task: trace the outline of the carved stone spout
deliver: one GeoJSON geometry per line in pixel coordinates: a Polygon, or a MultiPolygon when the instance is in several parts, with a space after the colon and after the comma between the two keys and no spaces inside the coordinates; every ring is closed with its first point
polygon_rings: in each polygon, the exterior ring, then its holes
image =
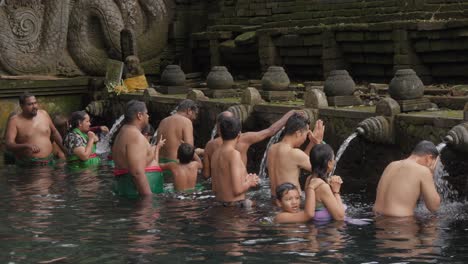
{"type": "Polygon", "coordinates": [[[372,142],[376,143],[393,144],[395,140],[394,139],[394,129],[392,119],[382,116],[377,116],[375,117],[370,117],[359,123],[357,129],[356,127],[356,132],[361,136],[372,142]]]}
{"type": "Polygon", "coordinates": [[[227,111],[229,111],[237,118],[243,123],[247,120],[253,111],[253,106],[241,104],[242,105],[234,105],[228,108],[227,111]]]}
{"type": "Polygon", "coordinates": [[[450,146],[456,149],[464,152],[468,152],[468,122],[466,122],[452,128],[448,133],[444,140],[450,146]]]}

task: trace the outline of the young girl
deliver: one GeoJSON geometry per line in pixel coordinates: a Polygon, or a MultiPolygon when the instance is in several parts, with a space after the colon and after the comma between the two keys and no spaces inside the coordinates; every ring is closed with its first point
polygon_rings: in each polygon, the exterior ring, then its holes
{"type": "Polygon", "coordinates": [[[316,203],[314,220],[323,221],[327,221],[332,219],[341,221],[344,220],[345,214],[345,207],[341,200],[340,191],[341,185],[343,182],[340,176],[335,176],[327,177],[333,169],[335,161],[334,158],[334,153],[331,147],[327,144],[320,144],[313,147],[310,154],[310,160],[312,168],[312,173],[308,178],[306,182],[306,186],[313,184],[317,186],[315,192],[316,203]]]}
{"type": "Polygon", "coordinates": [[[314,186],[316,189],[316,186],[306,185],[305,191],[306,193],[306,199],[304,211],[300,210],[301,197],[299,191],[295,185],[291,183],[287,182],[280,185],[276,188],[276,203],[283,211],[276,216],[274,220],[278,223],[299,223],[306,222],[313,218],[315,213],[315,195],[314,186]]]}

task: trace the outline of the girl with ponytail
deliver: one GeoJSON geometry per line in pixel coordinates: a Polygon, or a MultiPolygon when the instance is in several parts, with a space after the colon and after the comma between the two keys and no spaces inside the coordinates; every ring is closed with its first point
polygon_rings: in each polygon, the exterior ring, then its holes
{"type": "Polygon", "coordinates": [[[308,178],[306,182],[306,188],[311,184],[315,186],[315,192],[316,206],[314,220],[323,221],[327,221],[332,219],[340,221],[345,219],[345,207],[341,200],[340,191],[342,181],[340,176],[329,176],[334,167],[335,159],[333,149],[327,144],[317,144],[312,149],[309,157],[312,168],[312,173],[308,178]]]}

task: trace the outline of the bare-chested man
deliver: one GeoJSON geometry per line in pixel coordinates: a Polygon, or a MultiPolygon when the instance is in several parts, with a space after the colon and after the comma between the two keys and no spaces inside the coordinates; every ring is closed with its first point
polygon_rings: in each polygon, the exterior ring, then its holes
{"type": "MultiPolygon", "coordinates": [[[[293,115],[297,110],[292,110],[287,112],[284,116],[269,127],[263,130],[255,132],[250,132],[242,133],[238,142],[235,147],[240,152],[243,163],[247,166],[247,152],[251,145],[262,141],[269,137],[275,135],[285,124],[289,117],[293,115]]],[[[216,149],[222,146],[222,141],[221,137],[217,137],[206,144],[204,152],[203,161],[203,174],[205,178],[210,178],[210,163],[212,155],[216,149]]],[[[217,116],[217,126],[218,134],[220,134],[219,127],[219,122],[225,117],[234,117],[232,113],[228,111],[224,111],[217,116]]]]}
{"type": "MultiPolygon", "coordinates": [[[[159,163],[164,164],[170,162],[178,162],[177,157],[177,152],[180,144],[184,142],[194,146],[193,127],[192,122],[196,120],[198,113],[198,107],[195,102],[189,99],[187,99],[180,102],[177,108],[177,113],[163,119],[160,123],[158,129],[158,140],[162,137],[166,138],[166,143],[160,152],[159,163]]],[[[165,174],[170,175],[170,171],[165,171],[165,174]]]]}
{"type": "Polygon", "coordinates": [[[131,100],[126,105],[124,125],[121,128],[113,142],[112,151],[113,159],[115,163],[114,175],[116,176],[116,181],[114,185],[114,192],[121,196],[125,196],[129,198],[143,197],[147,197],[154,193],[159,193],[163,192],[163,176],[157,160],[160,147],[164,144],[165,140],[160,140],[157,146],[151,146],[146,137],[142,134],[142,130],[148,125],[149,117],[145,103],[135,100],[131,100]]]}
{"type": "Polygon", "coordinates": [[[285,126],[283,139],[278,143],[272,145],[268,151],[267,158],[267,167],[270,180],[271,192],[273,199],[276,192],[276,187],[286,182],[290,182],[296,186],[298,190],[301,190],[299,182],[300,168],[311,172],[311,166],[309,156],[311,150],[315,144],[321,143],[323,139],[324,129],[322,120],[317,121],[313,133],[309,128],[308,120],[303,116],[296,113],[288,119],[285,126]],[[299,148],[305,142],[308,137],[309,142],[304,151],[299,148]]]}
{"type": "Polygon", "coordinates": [[[245,165],[242,160],[240,152],[236,149],[236,145],[238,142],[240,137],[241,127],[240,121],[236,118],[232,117],[224,117],[219,124],[222,141],[222,146],[215,150],[212,156],[211,169],[213,181],[217,183],[213,185],[216,198],[223,206],[230,206],[249,207],[253,204],[250,200],[246,199],[245,194],[249,188],[256,186],[258,183],[258,176],[255,174],[248,174],[245,165]]]}
{"type": "Polygon", "coordinates": [[[382,215],[399,217],[412,216],[417,205],[418,199],[422,196],[426,206],[432,212],[436,211],[440,205],[440,197],[437,192],[433,178],[434,169],[436,165],[439,153],[436,147],[432,142],[426,141],[422,141],[416,145],[410,156],[406,159],[390,163],[384,171],[380,179],[377,189],[377,195],[373,210],[377,214],[382,215]]]}
{"type": "Polygon", "coordinates": [[[57,143],[60,148],[64,151],[62,143],[62,137],[55,127],[50,117],[46,111],[38,109],[38,102],[33,94],[25,93],[19,97],[19,102],[22,112],[13,116],[9,120],[5,136],[6,148],[15,155],[17,165],[23,166],[46,165],[54,162],[54,157],[52,153],[53,149],[51,138],[57,143]]]}

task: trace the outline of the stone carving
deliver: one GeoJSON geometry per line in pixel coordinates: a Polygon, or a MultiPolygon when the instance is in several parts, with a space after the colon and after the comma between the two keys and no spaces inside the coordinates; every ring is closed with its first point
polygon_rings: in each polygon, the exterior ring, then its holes
{"type": "Polygon", "coordinates": [[[346,70],[334,70],[330,72],[330,73],[324,84],[324,90],[327,96],[348,96],[352,95],[355,90],[355,83],[349,74],[346,70]]]}
{"type": "Polygon", "coordinates": [[[390,121],[393,119],[389,119],[383,116],[377,116],[375,117],[371,117],[364,120],[358,124],[356,131],[358,135],[362,136],[368,140],[375,143],[380,143],[393,144],[394,142],[393,123],[390,121]]]}
{"type": "Polygon", "coordinates": [[[138,76],[144,75],[144,71],[140,64],[140,62],[137,56],[128,56],[125,60],[125,66],[127,67],[127,71],[125,75],[125,79],[126,79],[138,76]]]}
{"type": "Polygon", "coordinates": [[[274,91],[282,91],[287,90],[290,83],[290,80],[283,67],[277,66],[270,66],[265,74],[263,75],[262,80],[262,88],[263,90],[274,91]]]}
{"type": "Polygon", "coordinates": [[[181,86],[185,85],[185,81],[186,79],[185,74],[178,65],[167,65],[161,76],[161,83],[162,85],[171,86],[181,86]]]}
{"type": "Polygon", "coordinates": [[[414,70],[410,69],[403,69],[397,71],[389,86],[389,95],[396,100],[401,100],[418,99],[423,97],[424,93],[424,86],[420,78],[416,74],[414,70]]]}
{"type": "Polygon", "coordinates": [[[121,60],[121,52],[120,33],[125,27],[133,31],[138,49],[138,55],[144,66],[161,56],[166,46],[170,19],[170,6],[173,0],[5,0],[4,6],[0,5],[0,70],[14,75],[29,74],[56,74],[58,70],[58,64],[67,61],[67,65],[59,66],[72,73],[71,65],[75,68],[75,72],[83,72],[90,75],[104,75],[108,58],[121,60]]]}
{"type": "Polygon", "coordinates": [[[458,150],[466,152],[468,152],[468,122],[465,122],[452,128],[448,133],[444,140],[448,145],[453,147],[458,150]]]}
{"type": "Polygon", "coordinates": [[[241,104],[242,105],[235,105],[231,106],[226,110],[229,111],[237,118],[243,123],[247,120],[253,111],[253,107],[254,106],[241,104]]]}
{"type": "Polygon", "coordinates": [[[206,79],[208,88],[213,89],[231,89],[234,83],[232,75],[229,72],[226,67],[222,66],[214,66],[208,75],[206,79]]]}

